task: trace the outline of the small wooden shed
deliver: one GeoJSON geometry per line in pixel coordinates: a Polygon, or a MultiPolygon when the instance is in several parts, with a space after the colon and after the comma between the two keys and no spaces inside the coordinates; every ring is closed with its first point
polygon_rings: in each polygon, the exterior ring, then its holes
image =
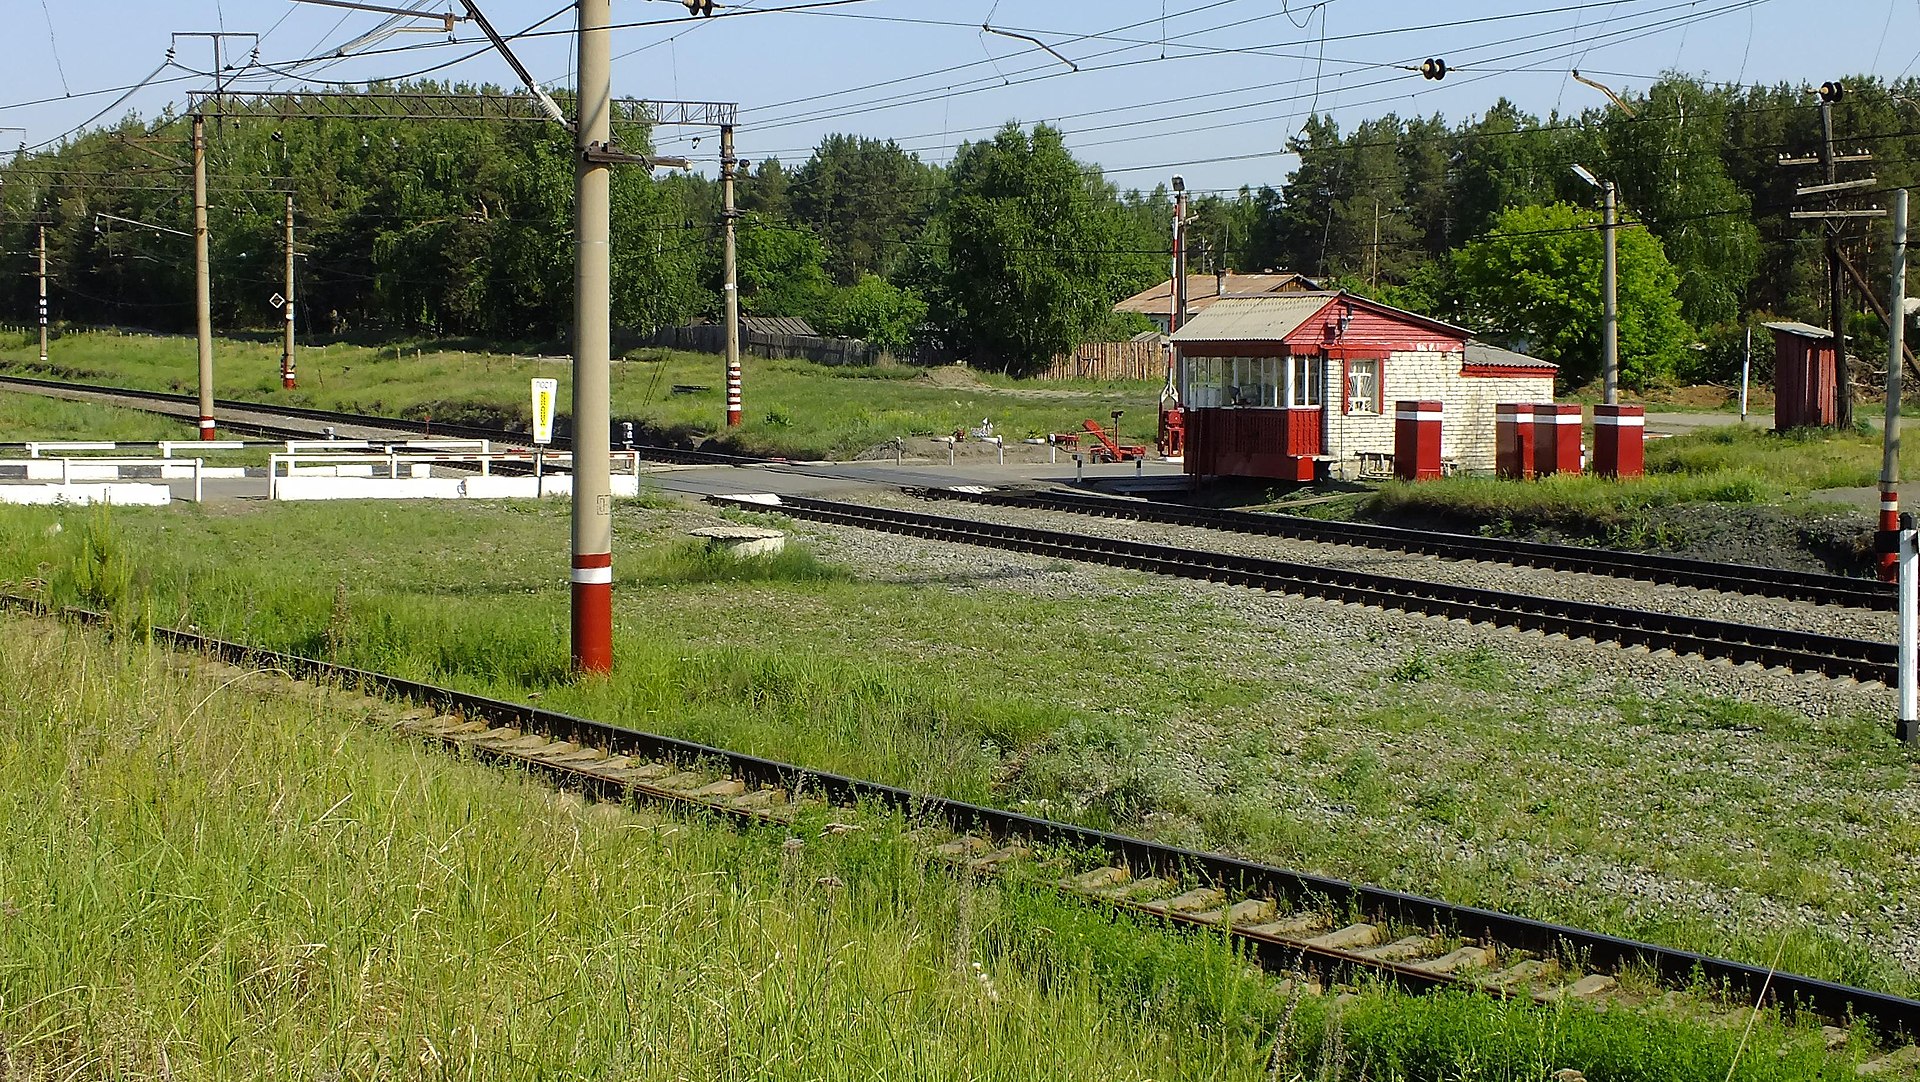
{"type": "Polygon", "coordinates": [[[1782,431],[1798,427],[1831,427],[1837,423],[1835,396],[1837,364],[1834,341],[1828,329],[1797,322],[1773,322],[1764,324],[1775,336],[1775,430],[1782,431]]]}

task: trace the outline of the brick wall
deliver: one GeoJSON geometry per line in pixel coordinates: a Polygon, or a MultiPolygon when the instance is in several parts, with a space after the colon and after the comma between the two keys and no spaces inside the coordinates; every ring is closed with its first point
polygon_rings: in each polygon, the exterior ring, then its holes
{"type": "Polygon", "coordinates": [[[1461,375],[1462,355],[1454,352],[1394,352],[1381,365],[1383,407],[1380,413],[1341,412],[1346,403],[1342,361],[1329,361],[1327,405],[1328,429],[1325,452],[1334,458],[1333,475],[1350,478],[1357,471],[1360,452],[1392,453],[1394,447],[1394,401],[1401,399],[1431,399],[1443,402],[1442,455],[1469,472],[1490,472],[1495,468],[1496,444],[1495,405],[1505,402],[1551,402],[1554,382],[1551,377],[1469,377],[1461,375]]]}

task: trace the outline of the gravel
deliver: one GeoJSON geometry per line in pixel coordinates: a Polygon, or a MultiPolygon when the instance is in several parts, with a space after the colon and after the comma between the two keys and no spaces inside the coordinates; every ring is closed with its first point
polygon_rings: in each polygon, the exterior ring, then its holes
{"type": "MultiPolygon", "coordinates": [[[[1508,629],[802,521],[795,526],[826,558],[856,568],[864,579],[1065,599],[1123,594],[1189,615],[1165,631],[1172,658],[1203,651],[1236,677],[1263,681],[1260,702],[1243,713],[1141,718],[1155,807],[1131,828],[1172,844],[1216,845],[1222,819],[1282,815],[1297,830],[1334,839],[1300,851],[1224,844],[1246,855],[1396,887],[1658,938],[1678,925],[1747,937],[1810,934],[1863,947],[1886,964],[1920,971],[1920,921],[1905,903],[1920,886],[1893,825],[1920,815],[1920,779],[1884,736],[1861,736],[1893,713],[1893,692],[1880,685],[1716,662],[1508,629]],[[1348,759],[1314,760],[1299,751],[1317,741],[1380,759],[1386,802],[1361,810],[1327,783],[1348,759]],[[1495,659],[1506,682],[1483,692],[1436,680],[1390,676],[1410,663],[1478,650],[1495,659]],[[1398,702],[1445,717],[1454,702],[1469,724],[1408,732],[1378,727],[1366,711],[1398,702]],[[1715,701],[1781,711],[1779,722],[1694,721],[1687,704],[1715,701]],[[1419,795],[1437,786],[1465,801],[1461,821],[1438,825],[1419,807],[1419,795]],[[1531,813],[1529,801],[1571,800],[1582,825],[1569,837],[1531,813]],[[1623,704],[1635,700],[1673,711],[1657,719],[1631,714],[1623,704]]],[[[1352,566],[1489,586],[1853,634],[1881,627],[1880,615],[1531,569],[1482,565],[1101,520],[1096,532],[1176,544],[1203,537],[1223,551],[1292,556],[1310,550],[1352,566]]],[[[955,504],[955,516],[1088,530],[1086,519],[955,504]]],[[[1074,816],[1092,798],[1069,793],[1025,806],[1032,813],[1074,816]]],[[[926,503],[885,493],[869,502],[927,509],[926,503]]],[[[1688,932],[1679,946],[1731,949],[1688,932]]]]}

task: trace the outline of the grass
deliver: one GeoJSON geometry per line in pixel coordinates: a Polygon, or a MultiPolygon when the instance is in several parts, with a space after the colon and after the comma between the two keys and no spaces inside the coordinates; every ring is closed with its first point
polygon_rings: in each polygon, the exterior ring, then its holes
{"type": "MultiPolygon", "coordinates": [[[[657,439],[686,440],[720,436],[725,444],[743,452],[805,458],[847,458],[899,436],[942,435],[991,420],[1000,434],[1015,438],[1077,429],[1085,417],[1106,421],[1109,409],[1124,408],[1132,418],[1152,417],[1160,388],[1154,383],[1032,382],[950,373],[939,382],[912,368],[829,367],[798,360],[745,359],[745,421],[739,429],[724,430],[724,364],[718,356],[649,349],[634,351],[613,366],[614,418],[633,421],[657,439]]],[[[530,377],[559,378],[561,403],[570,401],[570,363],[421,342],[374,347],[341,344],[304,348],[299,355],[300,388],[289,393],[279,387],[277,342],[220,339],[216,346],[216,392],[219,397],[456,422],[527,425],[530,377]]],[[[195,345],[190,337],[90,333],[64,334],[50,349],[50,370],[62,379],[184,393],[195,386],[195,345]]],[[[0,333],[0,368],[24,374],[40,373],[36,340],[0,333]]]]}
{"type": "Polygon", "coordinates": [[[825,769],[1126,831],[1754,961],[1902,992],[1920,985],[1880,944],[1900,933],[1883,901],[1913,893],[1920,838],[1899,810],[1915,797],[1910,758],[1877,718],[1814,718],[1669,688],[1623,685],[1603,669],[1527,670],[1496,647],[1405,634],[1340,645],[1344,662],[1328,662],[1311,626],[1274,625],[1150,580],[1048,566],[1023,579],[932,577],[904,551],[900,571],[824,568],[798,547],[777,563],[735,567],[691,551],[677,539],[689,518],[657,502],[620,505],[615,681],[572,683],[566,671],[565,507],[532,504],[279,506],[78,513],[23,509],[0,513],[0,579],[48,597],[489,693],[825,769]]]}
{"type": "Polygon", "coordinates": [[[187,424],[131,409],[87,402],[69,401],[0,388],[0,439],[11,442],[42,440],[75,440],[133,442],[152,442],[192,439],[196,431],[187,424]]]}
{"type": "Polygon", "coordinates": [[[1207,936],[1171,937],[1016,882],[972,884],[931,868],[893,824],[862,817],[866,830],[821,836],[817,823],[748,832],[557,796],[524,778],[376,732],[367,700],[263,677],[189,668],[163,649],[11,616],[0,621],[0,928],[0,1061],[9,1079],[110,1078],[843,1078],[1361,1080],[1543,1078],[1564,1067],[1623,1081],[1848,1079],[1863,1051],[1826,1055],[1817,1030],[1761,1015],[1750,1043],[1738,1025],[1701,1024],[1676,1014],[1494,1001],[1461,992],[1416,999],[1371,987],[1345,999],[1291,995],[1207,936]]]}

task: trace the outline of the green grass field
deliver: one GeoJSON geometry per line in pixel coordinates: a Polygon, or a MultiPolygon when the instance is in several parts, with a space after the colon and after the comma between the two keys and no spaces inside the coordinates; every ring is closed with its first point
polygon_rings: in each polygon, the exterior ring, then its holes
{"type": "Polygon", "coordinates": [[[1501,1002],[1462,993],[1417,999],[1366,987],[1346,999],[1291,995],[1206,936],[1174,937],[1019,884],[973,883],[928,865],[892,822],[860,817],[864,830],[821,836],[815,823],[748,831],[568,798],[518,776],[378,731],[379,706],[356,696],[198,666],[140,641],[0,616],[0,809],[0,1060],[10,1081],[70,1078],[916,1079],[1509,1080],[1573,1069],[1620,1081],[1847,1079],[1864,1048],[1826,1055],[1818,1030],[1762,1015],[1755,1026],[1692,1023],[1679,1014],[1501,1002]]]}
{"type": "MultiPolygon", "coordinates": [[[[614,365],[613,415],[651,428],[658,438],[689,439],[725,434],[725,443],[744,452],[807,458],[847,458],[897,437],[949,434],[987,420],[1010,439],[1076,429],[1086,417],[1106,422],[1111,409],[1125,409],[1132,418],[1151,418],[1158,403],[1159,385],[1017,381],[944,370],[939,380],[914,368],[838,368],[801,361],[745,359],[745,424],[725,433],[724,364],[718,356],[640,349],[614,365]]],[[[559,378],[563,414],[570,394],[570,363],[412,344],[377,347],[337,345],[302,349],[298,357],[299,387],[291,393],[280,388],[278,344],[221,338],[215,351],[217,397],[457,422],[526,424],[530,411],[529,378],[559,378]]],[[[196,387],[195,344],[189,337],[78,333],[59,337],[50,350],[50,372],[75,381],[180,392],[196,387]]],[[[39,374],[37,339],[0,333],[0,370],[39,374]]]]}
{"type": "Polygon", "coordinates": [[[193,439],[195,432],[194,426],[131,409],[57,399],[0,388],[0,440],[15,442],[38,440],[79,440],[129,442],[149,442],[193,439]]]}
{"type": "Polygon", "coordinates": [[[1810,717],[1673,688],[1655,694],[1612,686],[1600,666],[1531,673],[1488,648],[1445,649],[1414,633],[1369,641],[1363,667],[1332,669],[1315,658],[1313,630],[1265,627],[1225,603],[1196,602],[1159,580],[1102,572],[1096,587],[1071,567],[1039,572],[1029,582],[913,576],[889,583],[796,555],[750,576],[689,556],[680,531],[698,521],[661,500],[637,500],[618,508],[617,680],[576,684],[566,676],[565,504],[260,506],[73,512],[21,509],[0,514],[0,581],[49,597],[510,698],[827,769],[1312,870],[1743,958],[1855,983],[1909,991],[1916,978],[1871,942],[1894,927],[1880,901],[1914,890],[1920,837],[1897,810],[1910,796],[1910,758],[1875,717],[1810,717]],[[1605,885],[1623,869],[1684,899],[1704,891],[1729,900],[1732,916],[1686,906],[1648,906],[1605,885]],[[1778,782],[1743,767],[1757,755],[1777,765],[1778,782]],[[1814,919],[1781,922],[1781,907],[1814,919]]]}

